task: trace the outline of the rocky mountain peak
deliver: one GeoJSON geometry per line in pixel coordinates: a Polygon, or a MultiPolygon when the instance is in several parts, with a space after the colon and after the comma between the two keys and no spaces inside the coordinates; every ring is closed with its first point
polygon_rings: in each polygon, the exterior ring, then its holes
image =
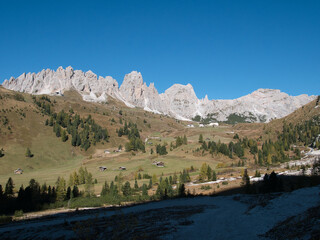
{"type": "Polygon", "coordinates": [[[284,117],[303,105],[315,99],[315,96],[302,95],[298,96],[291,96],[276,89],[259,89],[245,96],[232,100],[209,100],[206,94],[205,99],[198,99],[191,84],[184,85],[180,84],[174,84],[160,95],[152,82],[148,87],[144,82],[140,72],[134,71],[125,75],[123,82],[119,89],[119,83],[110,76],[102,77],[97,75],[91,71],[84,72],[80,70],[75,70],[70,66],[65,69],[59,67],[56,71],[48,69],[40,71],[39,73],[23,73],[17,78],[12,77],[1,85],[8,89],[34,94],[44,94],[59,95],[65,91],[73,89],[80,93],[85,101],[106,102],[109,95],[123,102],[130,107],[141,107],[147,111],[151,111],[156,113],[169,115],[178,119],[187,120],[199,115],[205,118],[209,115],[214,117],[215,121],[226,121],[230,115],[237,115],[246,121],[253,122],[268,121],[272,118],[284,117]]]}

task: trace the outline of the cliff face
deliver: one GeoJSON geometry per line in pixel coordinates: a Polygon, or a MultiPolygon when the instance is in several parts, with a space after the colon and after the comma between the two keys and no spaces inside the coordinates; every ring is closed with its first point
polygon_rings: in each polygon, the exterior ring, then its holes
{"type": "Polygon", "coordinates": [[[198,99],[191,84],[185,85],[175,84],[160,95],[152,82],[149,87],[143,81],[141,73],[134,71],[125,75],[123,83],[120,87],[117,81],[109,76],[103,77],[99,77],[91,71],[84,72],[80,70],[73,70],[72,66],[65,69],[60,67],[55,71],[49,69],[36,73],[25,73],[16,78],[12,77],[8,80],[4,80],[3,87],[16,91],[34,94],[38,94],[61,95],[65,91],[73,89],[80,93],[85,101],[103,102],[107,101],[109,95],[123,102],[130,107],[140,107],[148,111],[168,115],[181,120],[187,120],[199,115],[205,118],[209,115],[214,119],[221,121],[226,121],[232,115],[238,116],[249,122],[253,122],[268,121],[273,118],[280,118],[285,116],[316,98],[313,96],[309,96],[305,94],[297,96],[291,96],[278,90],[270,89],[259,89],[248,95],[232,100],[208,100],[207,96],[203,99],[198,99]]]}

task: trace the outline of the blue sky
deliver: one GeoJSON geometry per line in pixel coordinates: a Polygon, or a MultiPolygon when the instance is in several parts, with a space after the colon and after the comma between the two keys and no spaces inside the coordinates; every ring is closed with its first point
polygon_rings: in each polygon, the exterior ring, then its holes
{"type": "Polygon", "coordinates": [[[17,77],[24,72],[37,72],[44,68],[56,69],[60,66],[66,67],[70,65],[75,69],[90,70],[101,76],[111,76],[121,83],[125,74],[135,70],[140,71],[146,83],[154,82],[159,92],[163,92],[174,83],[192,84],[198,97],[202,99],[207,93],[210,99],[230,99],[245,95],[259,88],[272,88],[279,89],[292,95],[306,94],[320,94],[320,1],[300,1],[296,0],[280,1],[230,1],[226,0],[172,1],[79,1],[29,1],[1,0],[0,5],[0,83],[12,76],[17,77]]]}

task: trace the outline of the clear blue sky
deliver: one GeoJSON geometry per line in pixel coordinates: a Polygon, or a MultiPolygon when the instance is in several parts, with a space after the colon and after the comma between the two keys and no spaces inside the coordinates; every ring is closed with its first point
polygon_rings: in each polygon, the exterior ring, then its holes
{"type": "Polygon", "coordinates": [[[46,0],[31,1],[0,0],[0,83],[12,76],[17,77],[24,72],[37,72],[44,68],[56,69],[60,66],[66,67],[70,65],[75,69],[90,70],[101,76],[111,75],[121,84],[125,74],[135,70],[140,71],[147,84],[154,82],[158,91],[162,92],[175,83],[192,84],[198,97],[202,99],[207,93],[210,99],[227,99],[239,97],[260,88],[276,88],[293,95],[304,94],[320,94],[320,1],[305,0],[231,1],[226,0],[174,1],[155,0],[137,1],[50,1],[46,0]]]}

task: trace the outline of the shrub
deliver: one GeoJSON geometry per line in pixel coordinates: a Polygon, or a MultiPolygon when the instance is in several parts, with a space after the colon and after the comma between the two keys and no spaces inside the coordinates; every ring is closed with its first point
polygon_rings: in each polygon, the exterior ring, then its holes
{"type": "Polygon", "coordinates": [[[14,216],[17,217],[22,217],[23,215],[23,211],[21,210],[17,210],[14,212],[14,216]]]}
{"type": "Polygon", "coordinates": [[[18,93],[17,93],[13,96],[15,100],[19,101],[23,101],[24,103],[25,100],[23,96],[24,95],[22,95],[18,93]]]}
{"type": "Polygon", "coordinates": [[[201,190],[208,190],[212,189],[212,187],[208,185],[203,185],[205,186],[201,186],[201,190]]]}

